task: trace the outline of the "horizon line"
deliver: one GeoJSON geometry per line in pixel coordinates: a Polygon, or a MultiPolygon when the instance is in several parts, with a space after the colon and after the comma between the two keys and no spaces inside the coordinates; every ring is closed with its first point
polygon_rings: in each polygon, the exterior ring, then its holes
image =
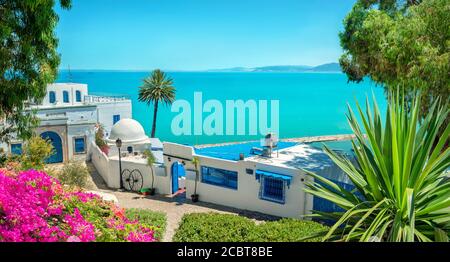
{"type": "Polygon", "coordinates": [[[302,64],[292,65],[277,65],[255,66],[253,67],[237,66],[225,68],[221,68],[199,69],[163,69],[159,68],[147,69],[117,69],[95,68],[64,68],[58,67],[58,71],[111,71],[125,71],[140,72],[144,72],[153,71],[157,69],[161,69],[162,71],[173,72],[205,72],[212,71],[229,70],[238,68],[247,69],[251,69],[267,67],[274,67],[289,66],[308,67],[312,68],[324,65],[331,64],[339,64],[339,62],[329,62],[316,65],[308,65],[302,64]]]}

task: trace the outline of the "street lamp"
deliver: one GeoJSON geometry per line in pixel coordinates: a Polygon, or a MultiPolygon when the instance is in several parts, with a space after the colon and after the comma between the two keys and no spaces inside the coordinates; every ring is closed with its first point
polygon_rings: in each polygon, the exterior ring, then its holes
{"type": "Polygon", "coordinates": [[[124,189],[123,185],[122,172],[121,157],[121,153],[122,141],[120,138],[117,138],[117,140],[115,142],[118,149],[119,157],[119,163],[120,179],[120,190],[122,190],[124,189]]]}

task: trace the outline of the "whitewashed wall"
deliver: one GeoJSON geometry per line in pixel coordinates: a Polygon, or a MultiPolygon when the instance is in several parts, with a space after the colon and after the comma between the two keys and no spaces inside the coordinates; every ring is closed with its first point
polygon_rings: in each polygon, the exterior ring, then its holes
{"type": "MultiPolygon", "coordinates": [[[[119,163],[118,159],[111,159],[102,152],[94,142],[92,142],[89,148],[89,158],[97,169],[97,171],[102,177],[109,188],[120,188],[120,178],[119,163]]],[[[160,194],[169,194],[171,189],[170,186],[170,177],[167,177],[163,166],[159,166],[155,165],[153,168],[154,172],[154,187],[156,188],[156,192],[160,194]]],[[[143,162],[134,162],[122,160],[122,170],[127,169],[131,170],[138,169],[143,176],[143,188],[151,188],[151,169],[143,162]]]]}
{"type": "Polygon", "coordinates": [[[50,103],[49,96],[49,92],[51,91],[55,92],[56,98],[56,104],[59,105],[67,105],[82,104],[83,102],[83,97],[88,94],[88,89],[87,84],[65,83],[52,83],[54,84],[49,84],[47,87],[47,92],[45,97],[42,102],[43,105],[53,105],[53,103],[50,103]],[[63,91],[68,91],[69,93],[69,103],[64,103],[63,100],[63,91]],[[75,100],[76,96],[75,94],[77,90],[81,92],[81,102],[76,102],[75,100]]]}
{"type": "Polygon", "coordinates": [[[76,155],[74,145],[74,138],[80,137],[84,137],[85,141],[85,148],[87,153],[89,151],[89,147],[94,140],[95,132],[94,127],[96,126],[93,124],[86,124],[84,125],[70,125],[67,127],[68,131],[68,148],[69,158],[72,158],[71,159],[76,155]]]}
{"type": "MultiPolygon", "coordinates": [[[[200,161],[199,174],[199,178],[197,184],[197,193],[200,201],[208,202],[241,209],[255,211],[267,214],[284,217],[301,218],[303,214],[308,214],[312,206],[313,198],[304,192],[305,174],[295,169],[272,166],[250,161],[232,161],[202,156],[198,156],[200,161]],[[260,181],[255,179],[255,173],[257,169],[293,176],[290,187],[286,189],[286,196],[284,204],[275,203],[270,201],[259,199],[260,181]],[[223,169],[238,172],[238,186],[237,190],[213,185],[201,182],[201,166],[205,166],[223,169]],[[254,170],[253,175],[246,174],[246,168],[254,170]]],[[[170,143],[164,143],[164,159],[166,166],[166,172],[171,179],[171,168],[174,162],[184,162],[186,171],[186,196],[189,197],[194,193],[195,181],[195,176],[194,167],[190,161],[194,155],[191,147],[184,146],[170,143]]]]}
{"type": "Polygon", "coordinates": [[[95,143],[96,142],[92,141],[89,147],[88,158],[94,165],[97,171],[102,177],[105,182],[108,186],[109,188],[111,184],[112,184],[114,179],[108,174],[110,174],[109,169],[109,161],[108,156],[105,155],[95,143]]]}
{"type": "Polygon", "coordinates": [[[123,101],[119,101],[107,103],[101,103],[97,104],[97,122],[102,124],[104,127],[104,129],[107,133],[108,137],[110,132],[113,125],[113,115],[120,115],[120,119],[132,118],[132,107],[131,100],[125,100],[123,101]]]}

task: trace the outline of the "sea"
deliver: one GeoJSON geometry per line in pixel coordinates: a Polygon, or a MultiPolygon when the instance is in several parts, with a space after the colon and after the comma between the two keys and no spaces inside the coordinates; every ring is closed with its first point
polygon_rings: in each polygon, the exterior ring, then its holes
{"type": "MultiPolygon", "coordinates": [[[[172,123],[182,111],[174,111],[170,105],[160,104],[157,117],[156,136],[163,141],[167,141],[191,145],[256,140],[260,139],[264,134],[258,129],[257,133],[250,133],[249,119],[255,120],[246,112],[246,125],[244,133],[232,132],[227,134],[225,120],[222,134],[218,133],[210,134],[201,130],[194,130],[195,115],[194,111],[194,93],[202,92],[202,107],[209,99],[224,106],[222,111],[226,111],[226,100],[255,101],[258,106],[260,101],[267,101],[267,115],[269,127],[271,122],[271,101],[278,101],[278,134],[280,138],[291,138],[352,133],[346,117],[349,105],[357,113],[355,105],[357,100],[365,110],[365,103],[367,96],[370,102],[375,97],[382,112],[386,111],[387,105],[383,87],[375,84],[368,79],[360,83],[349,83],[345,74],[341,73],[288,73],[266,72],[166,72],[174,81],[177,100],[183,100],[190,106],[191,132],[180,134],[172,129],[172,123]]],[[[150,136],[153,116],[153,106],[138,101],[138,91],[144,80],[151,72],[84,70],[61,70],[58,75],[57,82],[71,82],[88,84],[89,93],[93,95],[101,95],[128,96],[132,101],[132,110],[133,118],[141,123],[148,135],[150,136]]],[[[212,112],[203,112],[200,121],[204,121],[212,112]]],[[[189,115],[187,111],[183,110],[184,116],[189,115]]],[[[237,130],[236,121],[233,128],[237,130]]],[[[257,111],[262,114],[261,107],[257,111]]],[[[222,113],[224,120],[226,112],[222,113]]],[[[235,121],[239,119],[236,114],[235,121]]]]}

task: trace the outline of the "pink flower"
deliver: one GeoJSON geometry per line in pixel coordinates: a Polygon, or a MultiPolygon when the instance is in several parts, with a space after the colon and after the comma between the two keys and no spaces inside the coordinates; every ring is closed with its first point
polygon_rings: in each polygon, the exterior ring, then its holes
{"type": "Polygon", "coordinates": [[[81,239],[79,237],[75,236],[71,235],[73,236],[69,236],[67,239],[67,242],[81,242],[81,239]]]}
{"type": "Polygon", "coordinates": [[[82,192],[66,192],[58,181],[45,173],[33,170],[24,171],[17,174],[13,171],[0,169],[0,242],[57,242],[61,241],[76,242],[86,242],[95,241],[98,236],[102,236],[106,226],[110,232],[115,237],[123,236],[124,231],[126,238],[121,240],[145,242],[155,241],[153,230],[143,226],[136,220],[130,221],[125,215],[125,210],[111,203],[103,202],[100,197],[94,194],[82,192]],[[98,227],[88,221],[89,217],[83,217],[82,212],[92,212],[92,206],[99,206],[106,211],[104,220],[97,221],[98,227]]]}

